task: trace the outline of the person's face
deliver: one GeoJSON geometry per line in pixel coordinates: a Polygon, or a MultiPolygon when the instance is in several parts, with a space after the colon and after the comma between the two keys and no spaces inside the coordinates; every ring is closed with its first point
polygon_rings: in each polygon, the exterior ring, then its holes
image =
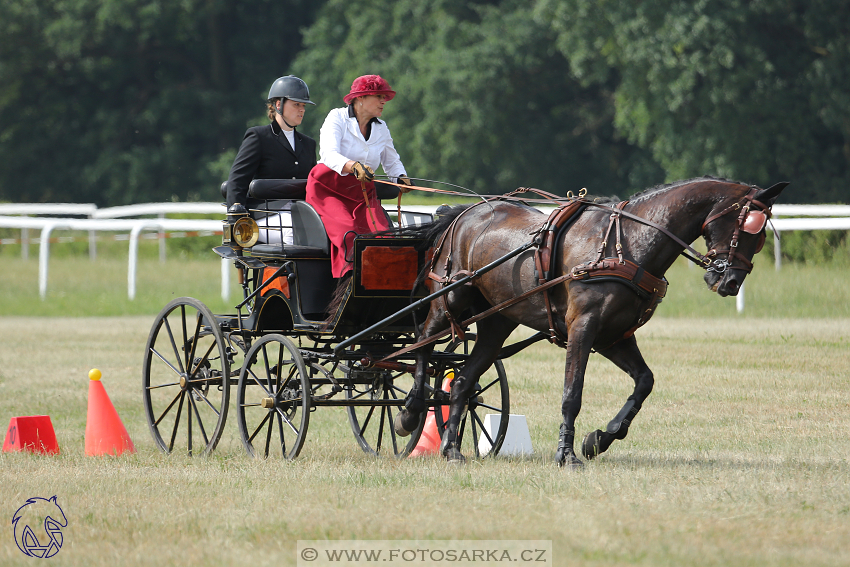
{"type": "Polygon", "coordinates": [[[283,116],[287,123],[294,127],[300,125],[303,119],[306,105],[305,103],[297,102],[288,99],[283,103],[282,112],[283,116]]]}
{"type": "Polygon", "coordinates": [[[380,117],[387,99],[387,95],[368,95],[357,98],[357,112],[358,116],[363,116],[366,120],[376,117],[380,117]]]}

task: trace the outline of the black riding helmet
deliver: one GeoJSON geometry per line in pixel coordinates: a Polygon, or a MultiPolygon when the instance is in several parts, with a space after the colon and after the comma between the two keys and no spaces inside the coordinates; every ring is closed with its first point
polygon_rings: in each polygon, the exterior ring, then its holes
{"type": "Polygon", "coordinates": [[[308,87],[304,81],[297,77],[289,75],[277,79],[272,85],[269,92],[268,99],[270,100],[278,98],[291,100],[297,102],[315,105],[310,99],[308,87]]]}

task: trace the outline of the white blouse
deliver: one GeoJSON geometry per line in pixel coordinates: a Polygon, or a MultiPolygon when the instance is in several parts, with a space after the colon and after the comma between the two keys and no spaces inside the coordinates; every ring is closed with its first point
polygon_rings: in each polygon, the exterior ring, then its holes
{"type": "Polygon", "coordinates": [[[387,125],[378,119],[372,122],[369,140],[365,139],[360,130],[357,118],[349,115],[348,107],[332,109],[324,121],[320,131],[320,158],[318,162],[344,176],[342,169],[349,160],[359,161],[376,171],[382,164],[385,173],[396,181],[398,177],[407,173],[395,148],[387,125]]]}

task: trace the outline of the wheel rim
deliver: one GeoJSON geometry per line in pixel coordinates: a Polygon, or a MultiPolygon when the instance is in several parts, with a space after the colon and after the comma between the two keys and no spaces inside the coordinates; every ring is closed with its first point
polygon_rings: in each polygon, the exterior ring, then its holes
{"type": "MultiPolygon", "coordinates": [[[[468,444],[472,445],[474,458],[480,458],[483,449],[488,457],[495,457],[499,452],[505,439],[509,423],[510,411],[510,399],[507,378],[502,361],[497,359],[492,366],[479,377],[474,393],[467,404],[458,429],[458,446],[462,451],[464,439],[468,434],[471,438],[468,444]],[[486,414],[495,414],[500,416],[498,429],[492,434],[488,433],[485,427],[486,414]]],[[[446,349],[449,353],[459,351],[468,355],[477,336],[468,332],[464,341],[451,343],[446,349]]],[[[435,410],[435,420],[442,439],[448,415],[448,405],[435,410]]],[[[446,374],[458,372],[463,365],[457,363],[446,374]]]]}
{"type": "Polygon", "coordinates": [[[186,447],[188,455],[212,453],[219,441],[226,419],[229,400],[229,378],[230,366],[223,334],[215,323],[215,317],[203,303],[191,298],[179,298],[169,303],[159,314],[150,332],[146,346],[143,367],[143,396],[146,416],[155,444],[167,454],[180,447],[186,447]]]}
{"type": "Polygon", "coordinates": [[[419,425],[408,437],[399,437],[394,431],[394,419],[404,406],[406,396],[413,383],[413,376],[408,373],[392,373],[385,371],[377,371],[372,373],[362,372],[346,372],[343,387],[347,401],[380,400],[391,403],[391,405],[349,406],[346,409],[352,431],[361,449],[368,454],[376,456],[391,455],[397,458],[403,458],[409,455],[417,445],[424,425],[425,413],[423,412],[419,425]],[[355,383],[351,376],[356,377],[357,381],[366,383],[355,383]]]}
{"type": "Polygon", "coordinates": [[[279,457],[288,460],[296,458],[303,447],[309,422],[311,392],[303,359],[297,347],[287,338],[281,335],[272,334],[263,337],[255,342],[246,355],[239,379],[236,403],[240,435],[244,446],[249,455],[259,458],[279,457]]]}

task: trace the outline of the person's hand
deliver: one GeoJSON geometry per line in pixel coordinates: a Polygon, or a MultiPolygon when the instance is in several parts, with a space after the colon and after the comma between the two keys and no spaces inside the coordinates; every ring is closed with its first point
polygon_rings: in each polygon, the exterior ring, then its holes
{"type": "Polygon", "coordinates": [[[412,181],[405,175],[403,175],[398,178],[398,183],[409,187],[399,187],[399,189],[402,194],[406,193],[410,191],[410,186],[412,186],[412,181]]]}
{"type": "Polygon", "coordinates": [[[360,162],[355,162],[352,166],[352,171],[356,178],[358,180],[362,182],[372,181],[374,178],[374,171],[370,167],[365,165],[360,162]]]}

